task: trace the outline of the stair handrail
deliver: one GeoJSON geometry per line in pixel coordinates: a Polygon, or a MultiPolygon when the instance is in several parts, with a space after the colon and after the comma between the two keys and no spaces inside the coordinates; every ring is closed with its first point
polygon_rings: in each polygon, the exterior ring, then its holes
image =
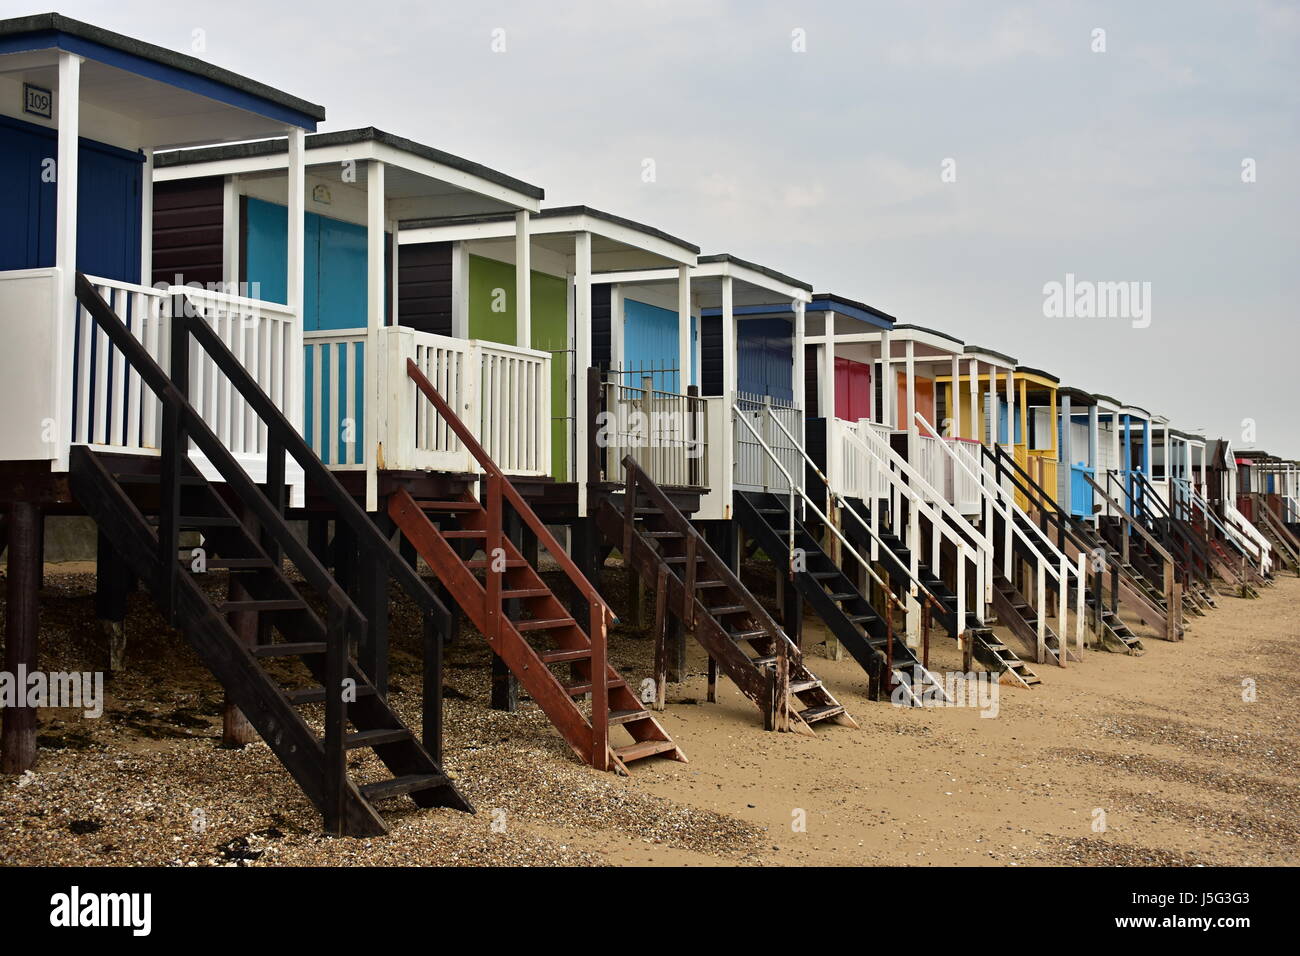
{"type": "Polygon", "coordinates": [[[483,470],[487,478],[487,535],[484,552],[490,557],[486,564],[486,596],[489,625],[499,627],[502,614],[501,585],[504,573],[494,570],[491,558],[502,546],[502,500],[507,501],[536,537],[541,547],[547,551],[588,605],[592,709],[590,724],[593,732],[592,759],[598,769],[606,769],[608,722],[607,638],[608,628],[618,617],[480,443],[475,435],[444,399],[412,359],[407,358],[407,375],[430,402],[483,470]]]}
{"type": "MultiPolygon", "coordinates": [[[[850,443],[855,443],[871,457],[899,496],[905,496],[917,514],[925,513],[933,528],[953,543],[958,555],[958,637],[965,633],[965,561],[970,560],[976,567],[976,589],[979,596],[974,613],[981,624],[986,620],[984,610],[985,586],[992,563],[992,545],[986,534],[981,534],[913,466],[894,451],[874,429],[865,429],[864,434],[871,436],[869,441],[859,434],[845,432],[850,443]],[[908,479],[905,483],[896,477],[895,468],[908,479]],[[974,556],[966,554],[973,546],[974,556]],[[924,499],[928,493],[932,501],[924,499]]],[[[882,543],[862,518],[849,508],[854,517],[870,531],[876,544],[882,543]]],[[[911,547],[917,548],[918,543],[912,540],[911,547]]],[[[908,577],[915,580],[909,568],[908,577]]]]}
{"type": "Polygon", "coordinates": [[[1237,534],[1226,527],[1210,507],[1208,501],[1195,490],[1188,479],[1173,477],[1174,481],[1179,484],[1188,495],[1191,506],[1200,508],[1201,513],[1209,524],[1219,531],[1222,536],[1243,556],[1247,556],[1246,549],[1239,543],[1237,534]]]}
{"type": "Polygon", "coordinates": [[[1188,558],[1185,569],[1189,576],[1193,574],[1204,582],[1205,576],[1195,567],[1194,560],[1198,560],[1204,565],[1208,565],[1209,555],[1196,540],[1190,536],[1182,526],[1181,519],[1175,519],[1169,506],[1160,496],[1152,480],[1142,471],[1134,471],[1138,485],[1143,488],[1143,503],[1149,500],[1154,503],[1151,507],[1155,518],[1165,517],[1171,524],[1171,535],[1184,542],[1188,558]]]}
{"type": "MultiPolygon", "coordinates": [[[[811,508],[850,553],[866,570],[868,574],[881,588],[882,592],[892,608],[905,611],[903,604],[894,596],[888,584],[879,577],[867,562],[806,493],[801,484],[796,485],[789,473],[776,455],[741,412],[738,406],[733,402],[732,406],[734,417],[738,419],[748,428],[764,451],[786,479],[791,489],[790,508],[790,556],[789,573],[794,574],[794,514],[793,501],[796,493],[807,506],[811,508]]],[[[796,446],[803,453],[802,447],[796,442],[796,446]]],[[[933,596],[925,589],[926,593],[933,600],[933,596]]]]}
{"type": "Polygon", "coordinates": [[[1235,504],[1225,498],[1222,502],[1222,506],[1224,517],[1230,528],[1235,526],[1237,531],[1249,542],[1255,545],[1255,550],[1258,556],[1257,560],[1261,573],[1266,575],[1270,573],[1272,565],[1271,544],[1237,508],[1235,504]]]}
{"type": "MultiPolygon", "coordinates": [[[[754,619],[770,633],[781,638],[787,654],[796,663],[802,661],[802,651],[776,621],[762,604],[743,584],[731,569],[708,544],[695,526],[689,521],[684,521],[686,528],[697,544],[695,552],[720,579],[728,584],[754,619]]],[[[632,455],[628,453],[622,460],[627,483],[625,506],[634,506],[637,488],[641,490],[662,509],[669,507],[677,510],[668,497],[646,472],[632,455]]],[[[695,595],[688,593],[687,601],[695,601],[695,595]]],[[[630,560],[630,556],[625,556],[625,560],[630,560]]]]}
{"type": "MultiPolygon", "coordinates": [[[[1089,543],[1080,537],[1073,525],[1074,518],[1049,496],[1046,492],[1001,445],[990,448],[985,446],[984,453],[995,460],[999,468],[1005,471],[1013,486],[1028,498],[1037,498],[1046,506],[1041,509],[1045,515],[1051,515],[1063,536],[1068,537],[1083,552],[1089,552],[1089,543]],[[1022,477],[1029,485],[1021,484],[1022,477]]],[[[1039,525],[1030,520],[1028,513],[1016,507],[1026,519],[1026,523],[1033,529],[1035,535],[1057,554],[1062,553],[1039,525]]],[[[1000,489],[999,493],[1006,497],[1006,492],[1000,489]]]]}
{"type": "Polygon", "coordinates": [[[1009,543],[1011,535],[1017,536],[1038,559],[1036,568],[1037,614],[1040,641],[1045,640],[1046,610],[1045,578],[1051,576],[1057,583],[1058,599],[1058,623],[1060,647],[1058,662],[1063,664],[1067,651],[1067,610],[1069,578],[1072,574],[1076,581],[1075,612],[1075,643],[1082,657],[1086,579],[1086,557],[1081,549],[1077,564],[1072,564],[1064,553],[1059,550],[1016,504],[1013,496],[994,478],[992,491],[985,479],[990,476],[983,466],[979,476],[951,449],[924,415],[918,411],[914,413],[916,421],[933,435],[957,468],[963,468],[976,485],[990,507],[1003,518],[1009,543]],[[1033,528],[1043,544],[1058,561],[1054,567],[1047,554],[1028,537],[1015,517],[1017,512],[1026,518],[1025,524],[1033,528]]]}

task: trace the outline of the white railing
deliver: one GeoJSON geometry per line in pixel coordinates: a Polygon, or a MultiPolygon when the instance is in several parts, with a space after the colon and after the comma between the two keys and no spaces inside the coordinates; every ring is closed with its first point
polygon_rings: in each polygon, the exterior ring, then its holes
{"type": "MultiPolygon", "coordinates": [[[[866,420],[851,422],[832,417],[827,419],[827,446],[836,445],[840,453],[827,456],[831,464],[827,476],[833,491],[845,496],[869,502],[887,496],[888,483],[875,458],[869,452],[861,437],[862,432],[870,430],[875,434],[880,434],[877,424],[866,420]]],[[[888,441],[888,429],[884,439],[888,441]]]]}
{"type": "MultiPolygon", "coordinates": [[[[127,454],[157,454],[160,446],[160,402],[112,344],[107,334],[79,304],[76,311],[75,342],[73,354],[73,414],[71,428],[71,442],[127,454]]],[[[168,368],[171,298],[163,291],[138,285],[90,277],[95,290],[126,325],[129,331],[164,369],[168,368]]]]}
{"type": "Polygon", "coordinates": [[[978,515],[980,511],[980,490],[977,476],[982,469],[981,460],[981,444],[975,440],[951,437],[944,440],[955,456],[949,460],[945,455],[945,474],[944,491],[948,501],[963,515],[978,515]]]}
{"type": "Polygon", "coordinates": [[[487,452],[506,474],[532,476],[549,475],[551,466],[551,386],[550,377],[551,355],[546,352],[483,341],[471,343],[479,352],[479,379],[477,391],[479,405],[477,436],[487,452]]]}
{"type": "Polygon", "coordinates": [[[325,464],[338,468],[363,468],[365,463],[363,454],[366,392],[364,388],[366,331],[361,329],[304,332],[304,374],[305,402],[303,428],[308,443],[325,464]]]}
{"type": "MultiPolygon", "coordinates": [[[[295,382],[291,350],[296,318],[285,306],[188,287],[152,288],[139,285],[88,277],[95,289],[164,371],[170,369],[170,321],[174,309],[184,308],[207,323],[277,406],[294,422],[296,414],[292,400],[295,382]]],[[[160,403],[88,314],[78,305],[74,347],[72,442],[124,454],[159,454],[160,403]]],[[[245,463],[266,454],[266,428],[254,411],[202,348],[192,343],[189,356],[189,399],[226,447],[245,463]]]]}
{"type": "Polygon", "coordinates": [[[397,326],[380,329],[379,394],[383,395],[375,442],[366,441],[364,448],[378,448],[377,468],[389,470],[426,470],[467,473],[478,471],[477,463],[427,399],[418,390],[406,371],[411,359],[453,410],[458,414],[505,474],[547,476],[551,468],[550,354],[493,343],[447,337],[397,326]]]}
{"type": "Polygon", "coordinates": [[[1225,500],[1222,505],[1226,526],[1238,534],[1240,543],[1264,575],[1270,574],[1272,570],[1271,542],[1238,510],[1233,502],[1225,500]]]}
{"type": "Polygon", "coordinates": [[[617,375],[615,380],[602,382],[602,410],[598,419],[596,441],[601,457],[599,466],[603,481],[625,483],[624,457],[630,454],[645,473],[662,486],[708,488],[708,425],[704,398],[655,389],[649,375],[636,384],[624,384],[617,375]]]}
{"type": "MultiPolygon", "coordinates": [[[[914,464],[929,486],[926,495],[943,495],[946,483],[946,457],[941,447],[941,439],[926,435],[917,435],[917,460],[914,464]]],[[[933,501],[933,496],[926,499],[933,501]]]]}
{"type": "Polygon", "coordinates": [[[802,484],[803,457],[798,442],[803,441],[803,414],[799,407],[771,397],[738,392],[732,400],[733,413],[737,418],[744,417],[750,427],[733,427],[733,486],[736,490],[784,493],[790,491],[788,475],[802,484]]]}
{"type": "MultiPolygon", "coordinates": [[[[188,288],[168,290],[183,293],[189,310],[208,324],[249,373],[260,388],[292,423],[301,430],[297,389],[301,387],[296,368],[296,320],[293,312],[285,306],[213,292],[188,288]]],[[[218,369],[210,356],[194,343],[190,350],[190,400],[226,447],[237,457],[247,458],[266,454],[266,427],[240,393],[218,369]]]]}
{"type": "MultiPolygon", "coordinates": [[[[949,457],[952,467],[962,470],[979,485],[983,506],[986,537],[990,537],[995,513],[1003,518],[1004,530],[1000,548],[1002,573],[1010,581],[1015,581],[1014,569],[1017,559],[1012,540],[1018,539],[1038,559],[1032,562],[1035,583],[1033,603],[1037,613],[1038,663],[1044,662],[1046,647],[1045,632],[1047,613],[1046,597],[1049,579],[1055,582],[1058,598],[1058,663],[1064,666],[1068,653],[1067,613],[1069,580],[1073,576],[1075,584],[1074,631],[1075,657],[1081,661],[1083,657],[1085,616],[1086,556],[1081,553],[1073,565],[1016,503],[1014,489],[1008,483],[1000,483],[990,468],[985,466],[982,454],[975,460],[979,463],[974,467],[959,456],[948,443],[940,443],[942,453],[949,457]]],[[[916,413],[915,418],[918,425],[933,436],[939,434],[923,415],[916,413]]],[[[993,557],[1000,551],[994,546],[993,557]]]]}

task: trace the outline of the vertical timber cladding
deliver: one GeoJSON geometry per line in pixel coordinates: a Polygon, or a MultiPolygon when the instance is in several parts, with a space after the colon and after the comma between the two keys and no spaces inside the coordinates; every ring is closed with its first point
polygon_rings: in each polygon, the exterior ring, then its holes
{"type": "Polygon", "coordinates": [[[220,176],[198,179],[161,182],[154,185],[153,214],[153,262],[152,283],[183,284],[195,281],[210,288],[223,281],[223,184],[220,176]]]}
{"type": "MultiPolygon", "coordinates": [[[[527,347],[551,354],[551,402],[552,476],[558,480],[566,480],[567,476],[569,430],[568,426],[570,375],[568,296],[566,279],[533,270],[530,279],[531,309],[531,341],[527,347]]],[[[513,264],[471,255],[469,259],[469,338],[516,345],[515,270],[513,264]]]]}

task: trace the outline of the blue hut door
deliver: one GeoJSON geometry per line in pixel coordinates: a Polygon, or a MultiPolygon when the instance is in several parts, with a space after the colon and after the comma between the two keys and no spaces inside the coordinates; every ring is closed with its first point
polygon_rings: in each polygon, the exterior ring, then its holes
{"type": "MultiPolygon", "coordinates": [[[[91,276],[133,283],[140,282],[142,155],[82,138],[78,147],[78,234],[77,267],[91,276]]],[[[0,176],[5,185],[0,191],[0,271],[53,267],[55,257],[56,205],[56,170],[52,163],[57,154],[56,131],[0,116],[0,176]]]]}
{"type": "Polygon", "coordinates": [[[738,343],[737,372],[738,390],[743,393],[770,397],[788,402],[793,401],[793,373],[792,358],[793,340],[791,323],[783,319],[749,319],[738,322],[738,343]]]}
{"type": "MultiPolygon", "coordinates": [[[[628,298],[624,300],[624,317],[623,368],[626,371],[651,375],[655,388],[677,393],[679,388],[678,317],[677,312],[628,298]]],[[[624,385],[639,387],[642,375],[632,374],[624,377],[624,385]]]]}

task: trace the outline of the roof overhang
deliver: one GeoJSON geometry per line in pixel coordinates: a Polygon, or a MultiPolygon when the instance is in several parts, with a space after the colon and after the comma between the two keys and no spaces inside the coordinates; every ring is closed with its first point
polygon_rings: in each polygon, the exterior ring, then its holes
{"type": "Polygon", "coordinates": [[[54,14],[45,14],[0,21],[0,82],[29,83],[58,93],[59,55],[69,52],[81,58],[79,97],[83,134],[92,132],[98,118],[117,138],[94,134],[108,143],[136,148],[168,148],[199,143],[225,142],[281,134],[290,126],[313,131],[325,115],[324,108],[199,59],[54,14]]]}
{"type": "MultiPolygon", "coordinates": [[[[522,210],[538,211],[544,190],[472,161],[372,128],[364,128],[307,136],[305,160],[313,175],[363,188],[367,181],[367,168],[371,160],[384,163],[385,192],[390,216],[399,220],[429,215],[452,216],[522,210]]],[[[215,176],[279,177],[288,169],[287,139],[276,139],[163,153],[155,157],[155,182],[215,176]]]]}
{"type": "MultiPolygon", "coordinates": [[[[733,314],[741,317],[774,314],[772,303],[773,297],[806,303],[811,300],[812,286],[773,270],[729,255],[710,255],[698,259],[690,274],[691,293],[700,304],[702,315],[715,315],[720,313],[724,280],[731,280],[733,314]]],[[[593,277],[602,282],[630,285],[652,285],[676,281],[676,275],[660,269],[616,272],[593,277]]]]}
{"type": "MultiPolygon", "coordinates": [[[[572,259],[578,234],[586,233],[592,236],[592,268],[594,273],[671,267],[671,281],[676,281],[678,267],[696,265],[699,251],[697,247],[653,227],[587,207],[555,207],[542,210],[529,220],[529,233],[532,246],[572,259]]],[[[513,242],[517,231],[513,216],[463,217],[452,221],[406,221],[401,224],[398,243],[466,242],[473,253],[475,244],[489,248],[513,242]]],[[[610,281],[603,276],[593,276],[593,281],[610,281]]]]}

